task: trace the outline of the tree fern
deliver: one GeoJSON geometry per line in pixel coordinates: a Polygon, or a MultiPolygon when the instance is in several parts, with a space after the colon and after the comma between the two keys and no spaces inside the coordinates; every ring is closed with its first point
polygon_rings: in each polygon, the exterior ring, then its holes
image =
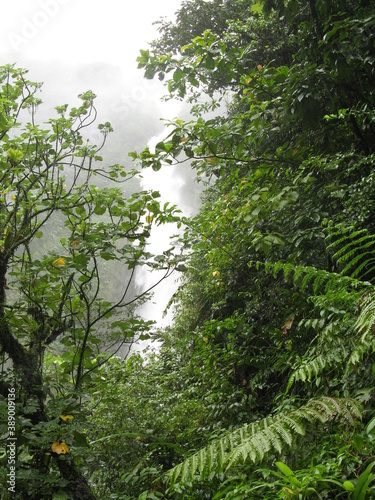
{"type": "MultiPolygon", "coordinates": [[[[295,381],[310,381],[324,370],[339,366],[340,371],[345,364],[355,364],[366,353],[374,349],[375,309],[375,294],[372,283],[359,278],[370,277],[375,268],[375,238],[366,232],[341,227],[329,228],[330,233],[327,238],[328,249],[333,252],[333,260],[342,267],[342,272],[331,272],[308,266],[298,266],[288,263],[255,263],[257,268],[263,267],[277,277],[281,271],[285,280],[293,283],[305,292],[310,292],[314,309],[319,311],[319,320],[310,322],[318,331],[312,351],[303,355],[300,364],[289,378],[287,389],[291,387],[295,381]]],[[[182,463],[167,472],[167,476],[172,484],[178,481],[190,481],[195,478],[205,478],[214,473],[223,473],[244,461],[259,462],[272,453],[282,453],[285,448],[292,446],[298,436],[304,435],[309,424],[334,422],[338,417],[352,424],[361,416],[360,404],[355,399],[324,397],[310,399],[302,408],[286,412],[282,411],[275,415],[244,426],[223,436],[189,457],[182,463]]],[[[303,327],[303,322],[298,326],[303,327]]]]}
{"type": "Polygon", "coordinates": [[[306,431],[306,424],[325,423],[339,418],[344,419],[352,425],[355,419],[361,418],[361,406],[356,400],[347,398],[339,399],[328,397],[322,397],[316,399],[312,399],[305,405],[298,409],[287,412],[282,412],[272,417],[268,417],[260,421],[246,425],[227,434],[220,439],[209,444],[166,473],[171,484],[181,481],[191,481],[196,476],[201,479],[207,477],[212,473],[218,473],[227,471],[239,463],[244,461],[259,462],[270,453],[276,452],[280,453],[287,447],[292,445],[298,435],[304,435],[306,431]]]}
{"type": "Polygon", "coordinates": [[[344,266],[340,274],[311,267],[297,266],[287,263],[269,263],[265,265],[266,271],[274,273],[275,278],[282,270],[285,280],[290,280],[303,291],[311,290],[310,300],[318,313],[318,318],[304,320],[299,323],[299,327],[313,326],[318,329],[316,345],[312,353],[307,353],[300,361],[299,365],[290,376],[287,387],[287,392],[296,381],[310,381],[324,370],[344,365],[344,361],[349,361],[349,367],[353,367],[368,353],[374,351],[375,315],[375,295],[373,284],[358,277],[370,277],[375,271],[375,237],[364,230],[357,230],[352,227],[346,228],[341,225],[330,229],[326,242],[330,242],[327,250],[334,251],[332,259],[339,265],[344,266]]]}

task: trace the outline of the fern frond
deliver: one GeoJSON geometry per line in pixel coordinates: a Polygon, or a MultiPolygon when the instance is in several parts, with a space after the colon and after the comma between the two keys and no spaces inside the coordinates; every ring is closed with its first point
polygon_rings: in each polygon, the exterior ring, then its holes
{"type": "Polygon", "coordinates": [[[172,485],[178,481],[191,481],[197,473],[201,479],[213,472],[217,473],[226,471],[233,467],[240,462],[249,460],[254,463],[263,459],[270,452],[276,452],[281,453],[286,446],[291,446],[295,440],[296,436],[305,434],[305,425],[317,422],[324,423],[340,418],[345,420],[352,424],[354,420],[361,417],[361,406],[356,400],[347,398],[339,399],[325,396],[317,399],[312,399],[305,405],[298,409],[287,412],[283,412],[271,417],[244,426],[211,443],[166,473],[172,485]]]}
{"type": "Polygon", "coordinates": [[[340,273],[330,272],[316,268],[312,266],[295,266],[288,263],[286,264],[278,262],[279,263],[267,263],[265,270],[272,273],[276,278],[280,271],[283,271],[285,281],[292,279],[294,285],[299,286],[302,291],[306,291],[310,285],[315,295],[322,292],[327,293],[330,291],[334,292],[357,289],[360,284],[361,288],[371,286],[371,283],[363,282],[351,276],[345,276],[340,273]]]}
{"type": "Polygon", "coordinates": [[[361,362],[364,356],[373,352],[375,352],[375,337],[371,338],[367,338],[361,339],[361,343],[355,347],[356,348],[352,351],[348,361],[347,371],[361,362]]]}
{"type": "Polygon", "coordinates": [[[366,275],[371,274],[375,266],[373,265],[375,261],[374,256],[374,252],[362,252],[356,256],[351,259],[342,271],[344,275],[348,273],[352,270],[350,275],[354,278],[361,277],[362,280],[366,275]],[[362,272],[366,267],[366,271],[363,275],[362,272]],[[361,265],[358,263],[362,261],[361,265]]]}
{"type": "Polygon", "coordinates": [[[352,226],[346,227],[338,224],[332,232],[332,228],[330,233],[327,237],[327,241],[334,240],[326,249],[334,251],[333,258],[339,265],[343,265],[344,267],[341,273],[343,275],[349,274],[351,277],[364,279],[368,275],[373,273],[375,269],[375,235],[368,234],[368,230],[358,230],[352,226]],[[363,274],[361,272],[365,270],[363,274]]]}
{"type": "Polygon", "coordinates": [[[219,440],[218,447],[219,445],[218,461],[218,465],[219,469],[222,469],[224,466],[223,459],[226,455],[226,452],[228,448],[228,444],[227,440],[223,439],[224,440],[219,440]]]}
{"type": "MultiPolygon", "coordinates": [[[[273,437],[274,435],[272,431],[275,430],[282,440],[285,443],[289,446],[291,446],[293,441],[293,432],[292,434],[290,427],[289,429],[290,421],[290,420],[283,419],[282,422],[275,422],[271,429],[270,436],[271,441],[273,444],[273,437]]],[[[280,450],[281,452],[281,448],[280,446],[280,450]]]]}
{"type": "Polygon", "coordinates": [[[320,409],[321,414],[325,416],[325,420],[327,420],[334,417],[340,413],[341,408],[338,402],[333,398],[325,396],[325,397],[320,398],[319,400],[315,400],[314,403],[316,407],[320,409]]]}
{"type": "Polygon", "coordinates": [[[331,230],[329,235],[327,237],[325,241],[334,240],[327,248],[327,250],[333,250],[334,254],[333,256],[336,261],[345,262],[353,255],[352,251],[357,249],[359,245],[368,240],[368,233],[365,229],[359,230],[355,230],[354,226],[345,227],[342,225],[335,226],[336,231],[331,230]]]}
{"type": "Polygon", "coordinates": [[[197,469],[198,466],[200,474],[202,477],[203,475],[204,470],[206,453],[205,449],[200,449],[197,455],[197,462],[195,461],[192,462],[193,468],[191,474],[192,475],[194,474],[197,469]]]}
{"type": "Polygon", "coordinates": [[[197,467],[198,463],[197,457],[193,455],[191,458],[191,460],[185,462],[182,467],[181,474],[181,481],[184,481],[185,477],[190,474],[191,471],[195,471],[197,467]]]}
{"type": "Polygon", "coordinates": [[[356,321],[354,327],[357,332],[362,335],[362,342],[366,339],[369,333],[374,334],[375,326],[375,292],[364,294],[362,301],[359,306],[360,310],[356,321]]]}
{"type": "Polygon", "coordinates": [[[304,382],[306,381],[311,382],[313,378],[316,378],[326,369],[336,366],[346,360],[350,354],[349,350],[344,345],[341,344],[337,345],[323,346],[325,350],[324,354],[320,354],[306,361],[295,370],[291,375],[287,384],[286,393],[288,392],[295,382],[300,381],[304,382]]]}

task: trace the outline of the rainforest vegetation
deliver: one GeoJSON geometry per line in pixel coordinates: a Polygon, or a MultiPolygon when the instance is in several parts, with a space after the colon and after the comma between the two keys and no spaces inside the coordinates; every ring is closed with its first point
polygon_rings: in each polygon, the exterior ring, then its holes
{"type": "MultiPolygon", "coordinates": [[[[0,68],[0,341],[2,361],[1,385],[1,493],[3,499],[196,499],[375,499],[375,10],[372,0],[184,0],[173,23],[163,19],[158,23],[160,37],[139,53],[138,66],[147,78],[165,81],[167,97],[180,99],[190,106],[189,119],[176,118],[166,124],[165,139],[154,148],[130,152],[130,165],[108,164],[101,156],[102,144],[94,145],[84,137],[96,118],[94,93],[82,92],[79,107],[56,106],[56,116],[41,125],[36,120],[40,84],[28,80],[26,71],[9,65],[0,68]],[[204,188],[199,213],[189,218],[169,204],[159,204],[159,192],[136,192],[128,186],[137,171],[189,163],[204,188]],[[174,316],[171,326],[162,330],[138,316],[138,306],[148,299],[150,290],[138,290],[133,281],[140,265],[163,270],[162,278],[179,277],[179,287],[168,305],[174,316]],[[146,245],[154,225],[175,222],[180,231],[161,255],[151,256],[146,245]],[[121,344],[129,345],[138,338],[157,340],[158,348],[146,354],[134,353],[125,359],[116,355],[121,344]]],[[[113,127],[106,122],[98,126],[105,142],[113,127]]]]}

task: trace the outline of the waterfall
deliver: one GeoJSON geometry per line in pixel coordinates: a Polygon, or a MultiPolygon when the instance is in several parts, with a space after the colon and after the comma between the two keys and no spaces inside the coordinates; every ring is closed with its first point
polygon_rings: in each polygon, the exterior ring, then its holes
{"type": "MultiPolygon", "coordinates": [[[[142,172],[143,178],[141,182],[142,189],[160,191],[159,201],[162,207],[167,201],[181,210],[183,216],[190,216],[195,212],[197,203],[192,191],[200,189],[193,179],[193,173],[189,165],[175,165],[163,165],[157,173],[150,168],[142,172]],[[189,185],[189,196],[185,196],[187,187],[189,185]]],[[[170,276],[159,284],[155,289],[153,298],[141,306],[139,313],[144,319],[156,321],[156,328],[168,327],[173,319],[170,312],[165,313],[165,309],[173,294],[177,289],[180,276],[180,272],[174,271],[170,276]]],[[[171,246],[170,237],[179,233],[176,222],[152,227],[147,250],[154,254],[160,254],[171,246]]],[[[136,284],[143,289],[151,286],[163,277],[165,270],[151,270],[145,267],[137,273],[136,284]]],[[[166,137],[167,133],[165,129],[161,134],[150,139],[148,143],[149,151],[154,151],[155,145],[166,137]]],[[[140,341],[134,350],[141,350],[150,345],[149,341],[140,341]]]]}

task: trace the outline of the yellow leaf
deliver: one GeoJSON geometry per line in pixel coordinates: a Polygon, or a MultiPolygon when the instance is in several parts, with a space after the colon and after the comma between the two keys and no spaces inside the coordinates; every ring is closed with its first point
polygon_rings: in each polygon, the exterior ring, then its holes
{"type": "Polygon", "coordinates": [[[60,450],[60,443],[55,441],[55,442],[52,443],[51,447],[52,451],[57,453],[58,451],[56,450],[60,450]]]}
{"type": "Polygon", "coordinates": [[[149,215],[147,216],[146,217],[146,223],[147,223],[151,224],[153,220],[153,216],[149,215]]]}
{"type": "Polygon", "coordinates": [[[64,259],[61,257],[57,259],[52,262],[52,264],[54,267],[58,267],[59,268],[64,267],[66,263],[64,259]]]}
{"type": "Polygon", "coordinates": [[[71,242],[71,246],[75,247],[76,246],[80,245],[80,241],[75,240],[71,242]]]}
{"type": "Polygon", "coordinates": [[[52,451],[57,454],[59,455],[61,454],[65,454],[69,452],[69,449],[65,442],[59,442],[55,441],[51,446],[52,451]]]}
{"type": "Polygon", "coordinates": [[[58,416],[61,417],[59,418],[65,422],[72,420],[73,420],[74,417],[71,415],[62,415],[58,416]]]}
{"type": "Polygon", "coordinates": [[[261,71],[263,68],[264,67],[260,64],[258,64],[257,67],[258,71],[261,71]]]}
{"type": "Polygon", "coordinates": [[[14,195],[12,195],[11,198],[11,200],[15,201],[16,200],[16,196],[14,195]]]}
{"type": "Polygon", "coordinates": [[[217,270],[213,272],[212,275],[214,278],[219,278],[220,276],[220,272],[217,270]]]}

